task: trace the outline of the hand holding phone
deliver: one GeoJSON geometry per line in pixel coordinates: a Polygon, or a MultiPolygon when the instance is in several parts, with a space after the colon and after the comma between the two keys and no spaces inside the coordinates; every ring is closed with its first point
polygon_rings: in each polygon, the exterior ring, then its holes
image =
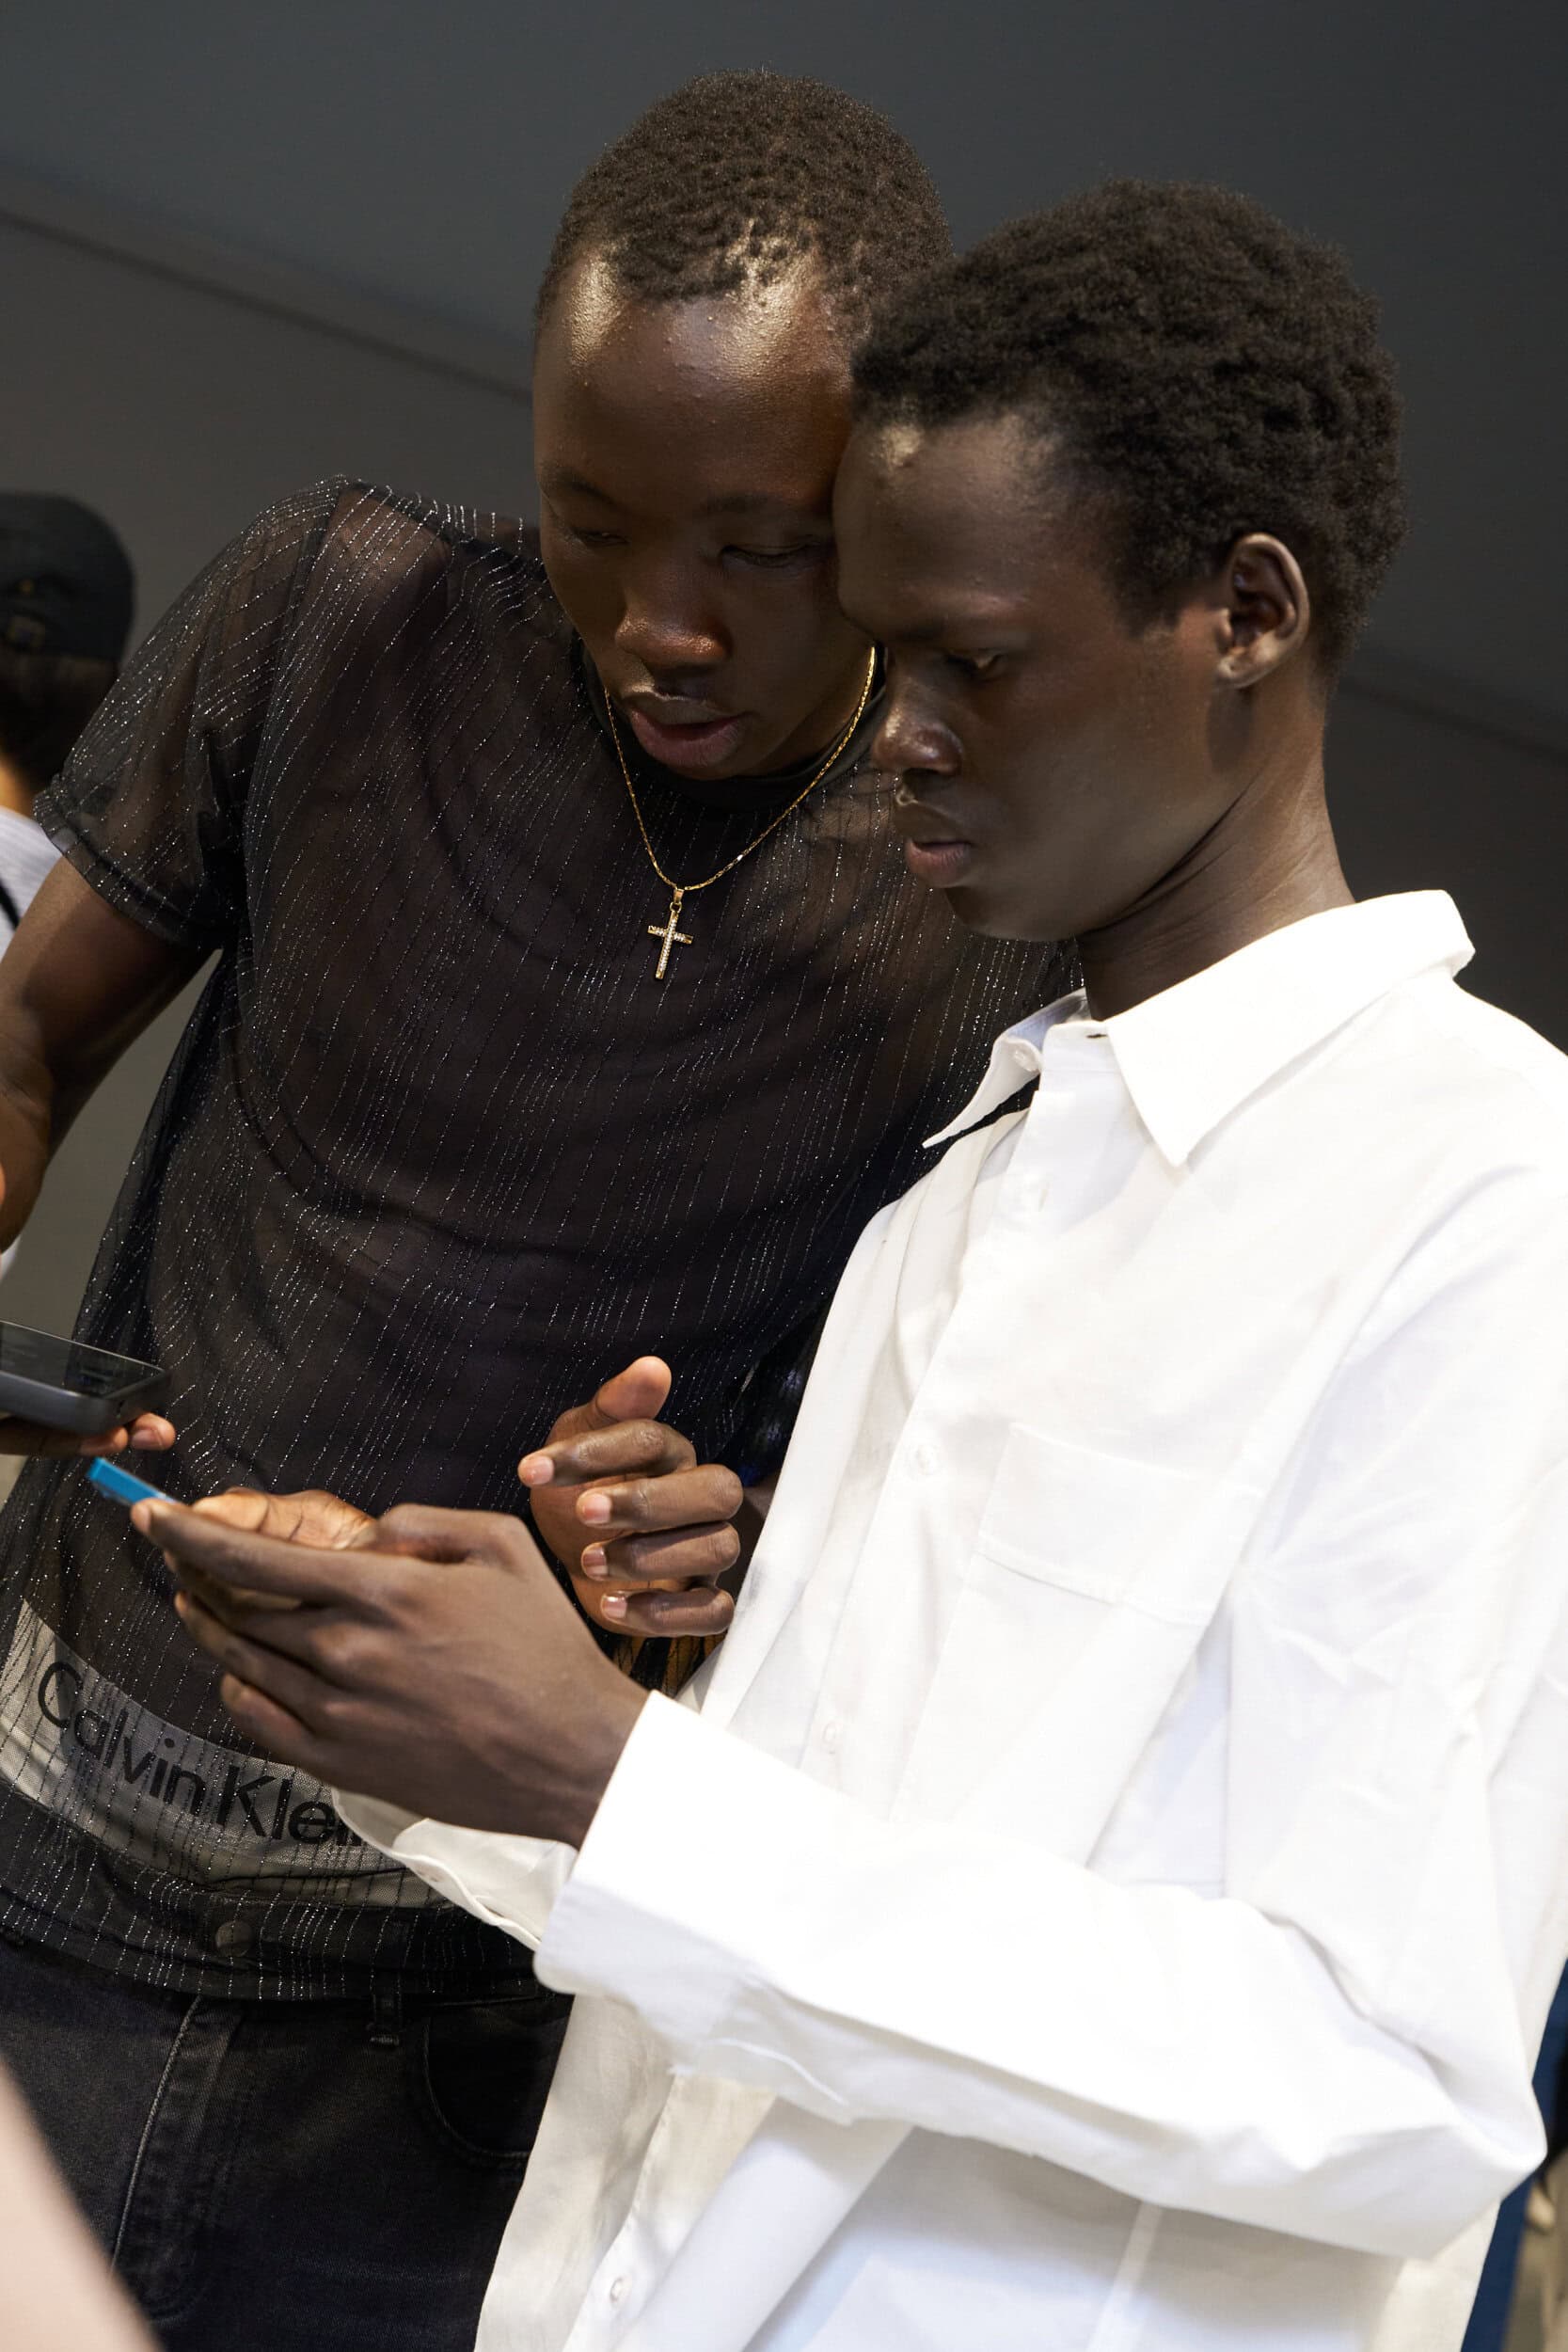
{"type": "Polygon", "coordinates": [[[174,1428],[157,1409],[168,1393],[168,1376],[157,1366],[13,1324],[0,1323],[0,1453],[35,1454],[109,1454],[128,1443],[139,1450],[164,1451],[174,1442],[174,1428]]]}
{"type": "MultiPolygon", "coordinates": [[[[238,1486],[184,1506],[117,1461],[99,1458],[87,1468],[87,1480],[103,1495],[132,1510],[141,1502],[167,1503],[221,1520],[245,1534],[256,1534],[318,1549],[361,1549],[374,1542],[378,1522],[371,1516],[325,1490],[306,1490],[276,1495],[238,1486]]],[[[264,1609],[293,1609],[299,1604],[293,1598],[226,1587],[213,1597],[220,1601],[264,1609]]],[[[199,1593],[202,1581],[186,1566],[178,1573],[199,1593]]]]}

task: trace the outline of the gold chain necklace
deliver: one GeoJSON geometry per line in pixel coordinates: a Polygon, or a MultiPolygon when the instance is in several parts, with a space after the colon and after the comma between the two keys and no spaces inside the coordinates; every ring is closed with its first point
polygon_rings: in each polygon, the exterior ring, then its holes
{"type": "Polygon", "coordinates": [[[876,670],[876,653],[873,649],[860,698],[850,723],[819,769],[797,796],[737,854],[703,881],[681,885],[669,876],[658,863],[637,797],[608,695],[604,703],[610,731],[645,851],[658,880],[673,893],[666,925],[648,925],[648,934],[661,943],[655,978],[662,981],[666,976],[673,946],[693,944],[689,936],[677,930],[684,898],[710,887],[752,854],[827,776],[853,737],[869,699],[876,670]]]}

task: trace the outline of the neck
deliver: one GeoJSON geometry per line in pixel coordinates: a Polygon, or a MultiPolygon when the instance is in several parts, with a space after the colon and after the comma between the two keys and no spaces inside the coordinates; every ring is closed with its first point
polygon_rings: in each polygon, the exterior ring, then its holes
{"type": "Polygon", "coordinates": [[[33,817],[35,791],[16,767],[0,756],[0,805],[29,818],[33,817]]]}
{"type": "Polygon", "coordinates": [[[1162,993],[1270,932],[1354,899],[1342,873],[1325,803],[1320,724],[1283,745],[1250,776],[1217,823],[1134,908],[1078,942],[1089,1009],[1106,1019],[1162,993]]]}

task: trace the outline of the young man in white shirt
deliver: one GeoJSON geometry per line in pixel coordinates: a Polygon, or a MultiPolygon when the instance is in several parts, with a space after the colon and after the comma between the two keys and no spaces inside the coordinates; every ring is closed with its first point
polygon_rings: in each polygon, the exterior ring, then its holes
{"type": "MultiPolygon", "coordinates": [[[[159,1505],[136,1513],[192,1584],[178,1603],[250,1737],[344,1787],[357,1825],[459,1901],[537,1946],[540,1976],[580,2000],[480,2330],[486,2352],[1444,2352],[1459,2344],[1493,2206],[1539,2155],[1529,2062],[1568,1940],[1568,1069],[1552,1048],[1453,985],[1469,943],[1441,894],[1352,904],[1323,807],[1322,738],[1328,686],[1398,536],[1397,405],[1370,311],[1336,258],[1220,193],[1118,184],[1003,231],[887,313],[858,370],[860,414],[837,496],[845,605],[890,651],[879,761],[897,773],[908,863],[982,932],[1080,938],[1085,990],[1009,1031],[929,1176],[869,1227],[841,1285],[734,1630],[683,1705],[634,1690],[609,1668],[515,1521],[405,1507],[322,1553],[159,1505]]],[[[586,1565],[637,1580],[616,1535],[636,1506],[611,1486],[586,1565]]],[[[584,1467],[566,1438],[548,1466],[569,1486],[584,1467]]]]}

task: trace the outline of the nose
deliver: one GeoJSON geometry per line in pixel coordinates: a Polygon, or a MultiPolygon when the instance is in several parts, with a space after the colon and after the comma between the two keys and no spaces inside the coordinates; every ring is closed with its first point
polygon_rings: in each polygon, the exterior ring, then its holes
{"type": "Polygon", "coordinates": [[[889,774],[924,773],[935,776],[956,776],[962,763],[958,743],[948,729],[921,708],[915,694],[895,671],[890,676],[883,711],[871,750],[871,765],[889,774]]]}
{"type": "Polygon", "coordinates": [[[718,617],[706,604],[700,580],[682,565],[662,564],[640,566],[625,580],[625,606],[615,638],[617,648],[666,691],[678,691],[698,674],[711,672],[726,660],[731,650],[718,617]]]}

